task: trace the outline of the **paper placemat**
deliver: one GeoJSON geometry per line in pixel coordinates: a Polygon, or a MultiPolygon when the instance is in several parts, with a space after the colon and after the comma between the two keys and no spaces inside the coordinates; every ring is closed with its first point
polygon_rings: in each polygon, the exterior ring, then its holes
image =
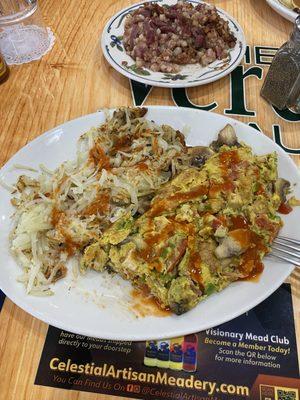
{"type": "Polygon", "coordinates": [[[159,399],[206,400],[259,398],[265,400],[299,400],[299,389],[300,383],[292,300],[289,284],[283,284],[275,293],[258,306],[247,313],[225,324],[196,334],[168,340],[144,342],[131,342],[113,341],[86,337],[61,330],[50,326],[48,332],[36,377],[35,384],[54,387],[144,399],[159,399]],[[261,392],[261,397],[255,397],[261,392]]]}

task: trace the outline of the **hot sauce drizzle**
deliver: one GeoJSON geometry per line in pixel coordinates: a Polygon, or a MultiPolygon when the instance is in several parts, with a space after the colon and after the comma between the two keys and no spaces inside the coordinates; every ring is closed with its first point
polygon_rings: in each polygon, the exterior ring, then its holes
{"type": "Polygon", "coordinates": [[[279,213],[287,215],[288,214],[292,211],[292,207],[287,203],[281,203],[278,209],[278,211],[279,213]]]}
{"type": "Polygon", "coordinates": [[[107,191],[97,195],[94,201],[85,208],[81,214],[81,215],[86,216],[101,214],[105,214],[109,210],[110,206],[110,196],[107,191]]]}
{"type": "Polygon", "coordinates": [[[51,216],[51,222],[52,224],[63,237],[64,238],[64,242],[63,243],[69,256],[73,255],[76,250],[76,249],[80,247],[80,245],[74,241],[69,233],[65,230],[64,226],[64,222],[67,217],[66,217],[65,213],[59,210],[55,207],[52,209],[51,216]]]}
{"type": "Polygon", "coordinates": [[[133,137],[129,135],[124,135],[126,136],[116,138],[112,147],[109,153],[111,156],[115,156],[118,151],[122,151],[124,152],[129,151],[132,144],[133,137]]]}
{"type": "Polygon", "coordinates": [[[238,154],[237,150],[229,150],[231,151],[227,151],[220,153],[219,158],[220,161],[224,168],[230,168],[231,165],[237,164],[240,162],[240,158],[238,154]]]}
{"type": "Polygon", "coordinates": [[[101,170],[103,169],[110,170],[111,168],[109,157],[107,156],[101,146],[97,143],[96,143],[89,153],[89,158],[93,163],[96,166],[101,170]]]}
{"type": "MultiPolygon", "coordinates": [[[[178,246],[173,251],[173,257],[172,257],[168,272],[171,272],[181,261],[187,250],[189,253],[187,263],[188,263],[187,268],[191,274],[191,278],[197,283],[201,290],[204,290],[201,269],[201,258],[196,245],[196,234],[194,225],[189,223],[174,221],[176,220],[170,218],[168,224],[159,232],[151,233],[144,236],[144,241],[145,245],[141,250],[136,250],[135,255],[136,256],[148,263],[150,269],[155,269],[159,272],[161,272],[164,263],[159,259],[163,250],[168,246],[168,242],[174,235],[174,233],[181,233],[186,235],[186,238],[178,242],[178,246]],[[165,245],[157,248],[157,243],[162,243],[165,245]]],[[[151,223],[151,227],[153,230],[153,223],[151,223]]]]}
{"type": "Polygon", "coordinates": [[[148,165],[144,162],[140,162],[136,164],[135,167],[136,168],[141,171],[147,171],[149,169],[148,165]]]}
{"type": "Polygon", "coordinates": [[[241,278],[241,280],[252,280],[260,275],[264,268],[263,264],[260,258],[260,252],[267,252],[267,249],[262,240],[259,236],[250,229],[249,223],[244,216],[234,216],[230,218],[231,232],[237,232],[237,235],[233,234],[234,238],[240,242],[243,247],[248,243],[248,247],[241,257],[241,262],[239,268],[246,276],[245,278],[241,278]]]}
{"type": "Polygon", "coordinates": [[[237,165],[239,164],[240,160],[237,150],[229,150],[231,151],[226,151],[219,154],[219,158],[220,166],[222,174],[223,182],[219,183],[211,182],[209,192],[210,197],[214,197],[218,193],[221,191],[226,192],[233,191],[235,188],[234,179],[238,178],[237,165]]]}
{"type": "Polygon", "coordinates": [[[177,207],[181,202],[185,202],[193,200],[199,197],[204,195],[208,193],[208,189],[205,185],[201,185],[188,192],[179,192],[170,195],[163,199],[156,200],[147,214],[151,217],[157,216],[166,211],[172,210],[172,208],[177,207]]]}
{"type": "Polygon", "coordinates": [[[170,310],[162,307],[156,300],[153,296],[150,295],[148,289],[143,288],[132,289],[131,294],[133,301],[133,303],[130,308],[140,317],[152,316],[161,317],[166,317],[172,314],[170,310]]]}

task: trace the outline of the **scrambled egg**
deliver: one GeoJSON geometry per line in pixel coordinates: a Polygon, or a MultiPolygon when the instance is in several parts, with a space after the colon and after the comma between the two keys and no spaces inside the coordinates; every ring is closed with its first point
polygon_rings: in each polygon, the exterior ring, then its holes
{"type": "Polygon", "coordinates": [[[100,270],[107,268],[118,273],[138,287],[145,289],[155,298],[162,308],[169,309],[176,314],[185,313],[211,294],[221,290],[234,281],[248,278],[260,273],[263,269],[262,259],[269,250],[272,243],[282,225],[282,221],[277,212],[286,201],[286,194],[289,189],[289,183],[277,177],[277,157],[276,153],[259,156],[253,154],[251,148],[238,142],[232,127],[227,125],[220,133],[217,140],[199,156],[199,164],[186,169],[160,189],[156,196],[152,199],[150,207],[144,214],[135,219],[128,213],[109,227],[99,240],[86,248],[81,263],[82,270],[89,268],[100,270]]]}

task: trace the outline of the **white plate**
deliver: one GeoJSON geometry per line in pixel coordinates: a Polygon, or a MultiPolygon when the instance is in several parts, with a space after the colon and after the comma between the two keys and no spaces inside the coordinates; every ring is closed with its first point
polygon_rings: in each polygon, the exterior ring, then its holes
{"type": "MultiPolygon", "coordinates": [[[[248,282],[236,282],[220,293],[211,296],[189,312],[181,316],[153,317],[137,318],[128,308],[130,284],[117,277],[113,278],[92,271],[74,283],[70,269],[66,278],[56,283],[53,287],[56,295],[40,298],[26,295],[23,285],[15,281],[21,271],[8,251],[8,236],[11,229],[10,215],[14,212],[10,202],[11,195],[4,189],[0,187],[0,218],[1,222],[0,239],[1,250],[0,273],[0,287],[12,301],[34,316],[48,323],[63,329],[80,334],[109,339],[130,340],[142,340],[165,337],[179,336],[216,326],[242,314],[262,301],[278,288],[293,269],[291,265],[265,260],[265,269],[258,283],[248,282]]],[[[296,166],[286,153],[271,140],[256,130],[240,122],[214,113],[184,108],[156,106],[150,108],[147,117],[160,124],[167,123],[179,130],[188,125],[190,129],[188,145],[206,145],[215,139],[217,132],[230,122],[235,128],[239,139],[251,145],[255,153],[260,154],[276,151],[279,157],[279,170],[280,176],[298,184],[300,177],[296,166]]],[[[54,168],[63,161],[74,158],[77,138],[84,132],[93,126],[97,126],[104,121],[104,114],[100,112],[82,117],[64,124],[42,135],[28,144],[12,157],[0,171],[0,178],[6,182],[13,183],[21,172],[10,170],[15,163],[28,165],[35,168],[42,162],[50,168],[54,168]]],[[[283,231],[284,235],[300,239],[300,208],[298,207],[290,214],[283,217],[285,224],[283,231]]],[[[300,198],[300,189],[299,184],[295,188],[295,194],[300,198]]]]}
{"type": "MultiPolygon", "coordinates": [[[[190,87],[202,85],[221,79],[235,69],[240,63],[246,51],[246,43],[244,33],[237,21],[220,8],[216,8],[223,18],[229,22],[229,27],[236,37],[237,41],[236,46],[229,53],[230,61],[218,60],[206,67],[195,64],[183,66],[180,72],[176,74],[168,74],[160,72],[154,72],[146,68],[136,68],[134,60],[126,54],[122,42],[122,38],[124,31],[125,16],[129,13],[141,6],[142,2],[126,8],[119,12],[109,20],[104,29],[102,34],[101,43],[102,50],[107,61],[120,73],[131,79],[148,85],[173,88],[184,87],[190,87]]],[[[177,2],[174,0],[153,0],[161,5],[165,4],[170,5],[177,2]]],[[[200,0],[187,0],[192,4],[205,3],[200,0]]]]}
{"type": "Polygon", "coordinates": [[[266,0],[270,7],[274,9],[275,11],[288,20],[292,22],[295,22],[295,20],[298,15],[297,13],[285,6],[277,0],[266,0]]]}

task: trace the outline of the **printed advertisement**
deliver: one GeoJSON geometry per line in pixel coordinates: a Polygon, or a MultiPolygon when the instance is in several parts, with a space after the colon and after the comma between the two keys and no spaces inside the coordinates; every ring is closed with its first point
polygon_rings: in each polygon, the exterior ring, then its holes
{"type": "Polygon", "coordinates": [[[299,388],[300,384],[292,301],[289,284],[283,284],[274,294],[254,309],[234,320],[212,329],[178,338],[166,340],[142,342],[133,342],[113,341],[82,336],[50,327],[48,331],[37,374],[35,383],[41,385],[143,399],[215,400],[224,399],[299,400],[299,388]]]}

